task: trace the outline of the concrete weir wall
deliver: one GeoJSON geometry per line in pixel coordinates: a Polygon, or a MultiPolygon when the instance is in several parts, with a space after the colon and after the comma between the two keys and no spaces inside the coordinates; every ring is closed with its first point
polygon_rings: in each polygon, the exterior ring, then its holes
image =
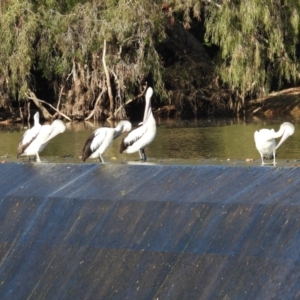
{"type": "Polygon", "coordinates": [[[185,166],[94,164],[69,164],[8,163],[0,165],[0,299],[160,299],[300,299],[300,168],[205,166],[185,166]]]}

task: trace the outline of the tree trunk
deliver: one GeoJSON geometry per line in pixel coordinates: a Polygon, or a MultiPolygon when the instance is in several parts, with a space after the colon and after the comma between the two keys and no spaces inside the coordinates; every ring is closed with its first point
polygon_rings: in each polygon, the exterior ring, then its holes
{"type": "Polygon", "coordinates": [[[106,53],[106,40],[104,40],[104,44],[103,51],[102,61],[106,76],[107,83],[107,87],[109,99],[110,105],[110,114],[109,119],[113,119],[114,117],[114,110],[115,104],[114,106],[114,101],[113,97],[111,84],[110,77],[108,69],[106,65],[105,57],[106,53]]]}
{"type": "Polygon", "coordinates": [[[44,107],[43,106],[39,100],[36,96],[32,91],[29,91],[27,96],[28,98],[28,99],[32,100],[35,104],[40,110],[43,116],[46,120],[52,119],[52,115],[48,112],[46,108],[44,107]]]}
{"type": "Polygon", "coordinates": [[[28,99],[32,100],[41,111],[42,114],[46,120],[52,119],[55,117],[48,112],[46,108],[45,109],[41,103],[43,103],[47,105],[52,108],[52,109],[56,111],[56,113],[62,116],[68,120],[71,121],[71,119],[63,113],[61,112],[57,109],[47,102],[43,100],[37,98],[35,94],[31,91],[27,94],[28,99]]]}

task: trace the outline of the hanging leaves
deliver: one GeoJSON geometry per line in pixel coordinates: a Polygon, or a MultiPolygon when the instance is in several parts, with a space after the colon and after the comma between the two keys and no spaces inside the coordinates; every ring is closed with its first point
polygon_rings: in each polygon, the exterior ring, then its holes
{"type": "Polygon", "coordinates": [[[272,89],[279,89],[281,84],[285,82],[296,82],[299,78],[299,53],[296,52],[296,47],[299,43],[299,25],[300,1],[290,1],[286,4],[280,0],[274,1],[270,0],[266,1],[253,0],[255,1],[224,1],[217,10],[213,5],[209,6],[206,22],[206,36],[210,39],[212,43],[219,45],[220,49],[218,65],[220,74],[224,82],[233,89],[238,88],[243,95],[260,96],[272,89]],[[272,85],[273,81],[277,84],[272,85]]]}

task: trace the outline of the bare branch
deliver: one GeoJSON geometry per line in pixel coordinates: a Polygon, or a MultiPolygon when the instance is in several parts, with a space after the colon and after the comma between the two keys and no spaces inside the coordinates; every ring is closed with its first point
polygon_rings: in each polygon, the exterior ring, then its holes
{"type": "Polygon", "coordinates": [[[76,83],[78,79],[77,72],[76,71],[76,67],[75,58],[73,58],[73,63],[72,72],[71,72],[73,76],[73,80],[75,84],[76,84],[76,83]]]}
{"type": "Polygon", "coordinates": [[[44,105],[41,105],[41,103],[34,93],[30,90],[29,89],[28,94],[24,94],[26,95],[28,99],[33,100],[33,101],[38,108],[40,109],[42,114],[43,114],[44,118],[48,120],[48,119],[52,119],[53,118],[51,114],[47,111],[47,109],[42,106],[44,105]]]}
{"type": "Polygon", "coordinates": [[[43,100],[39,99],[35,96],[33,92],[30,92],[31,96],[27,94],[26,93],[27,98],[33,100],[36,105],[40,108],[46,120],[47,119],[53,118],[51,114],[39,103],[42,103],[48,105],[50,107],[66,119],[70,121],[72,121],[68,116],[58,110],[50,104],[43,100]],[[46,115],[45,113],[46,111],[46,115]]]}
{"type": "Polygon", "coordinates": [[[102,61],[106,76],[107,82],[108,93],[109,97],[110,105],[110,115],[109,119],[112,118],[113,118],[114,108],[114,102],[111,85],[109,73],[107,68],[105,60],[106,48],[106,40],[104,40],[103,52],[102,61]]]}
{"type": "Polygon", "coordinates": [[[137,96],[129,100],[125,103],[120,106],[114,113],[115,118],[116,117],[118,113],[121,109],[122,108],[129,104],[130,103],[138,99],[144,95],[147,89],[147,85],[146,85],[143,91],[137,96]]]}
{"type": "MultiPolygon", "coordinates": [[[[60,103],[62,94],[64,87],[64,85],[62,85],[59,95],[57,106],[57,110],[59,110],[60,103]]],[[[72,74],[72,73],[73,72],[69,73],[66,79],[66,83],[67,82],[69,78],[72,74]]]]}
{"type": "Polygon", "coordinates": [[[98,104],[101,99],[104,92],[104,90],[102,90],[97,99],[95,103],[93,111],[91,112],[89,116],[84,119],[86,121],[90,119],[94,114],[95,112],[95,110],[98,104]]]}

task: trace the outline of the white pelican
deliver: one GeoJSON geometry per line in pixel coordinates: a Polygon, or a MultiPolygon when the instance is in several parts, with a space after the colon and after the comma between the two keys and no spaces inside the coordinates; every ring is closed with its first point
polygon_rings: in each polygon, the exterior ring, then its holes
{"type": "Polygon", "coordinates": [[[47,145],[50,140],[51,139],[60,133],[62,133],[66,130],[66,126],[63,121],[59,120],[54,120],[51,125],[41,125],[39,122],[39,111],[34,116],[34,126],[30,129],[26,130],[24,134],[21,142],[19,143],[18,148],[17,157],[24,156],[35,156],[36,160],[40,162],[39,152],[41,152],[47,145]]]}
{"type": "Polygon", "coordinates": [[[103,127],[96,130],[94,132],[87,140],[83,148],[82,153],[82,162],[89,158],[99,158],[100,163],[104,163],[102,155],[112,142],[115,139],[120,136],[123,132],[132,130],[132,124],[128,121],[121,121],[115,128],[103,127]]]}
{"type": "Polygon", "coordinates": [[[279,131],[275,132],[274,129],[268,130],[270,129],[262,129],[254,133],[254,138],[256,147],[261,156],[263,166],[265,164],[264,162],[264,158],[267,159],[272,159],[273,157],[273,162],[274,166],[276,164],[275,157],[275,153],[278,147],[290,136],[294,133],[295,129],[294,125],[289,122],[285,122],[281,124],[279,131]],[[282,137],[280,141],[277,146],[275,139],[281,137],[282,137]]]}
{"type": "Polygon", "coordinates": [[[127,137],[124,138],[120,146],[120,153],[133,153],[138,151],[141,160],[146,162],[147,158],[145,152],[145,147],[151,143],[154,139],[156,135],[156,122],[154,117],[152,113],[151,104],[151,98],[153,94],[153,90],[150,86],[147,90],[145,98],[146,102],[145,104],[145,108],[143,122],[139,124],[140,126],[129,133],[127,137]]]}

